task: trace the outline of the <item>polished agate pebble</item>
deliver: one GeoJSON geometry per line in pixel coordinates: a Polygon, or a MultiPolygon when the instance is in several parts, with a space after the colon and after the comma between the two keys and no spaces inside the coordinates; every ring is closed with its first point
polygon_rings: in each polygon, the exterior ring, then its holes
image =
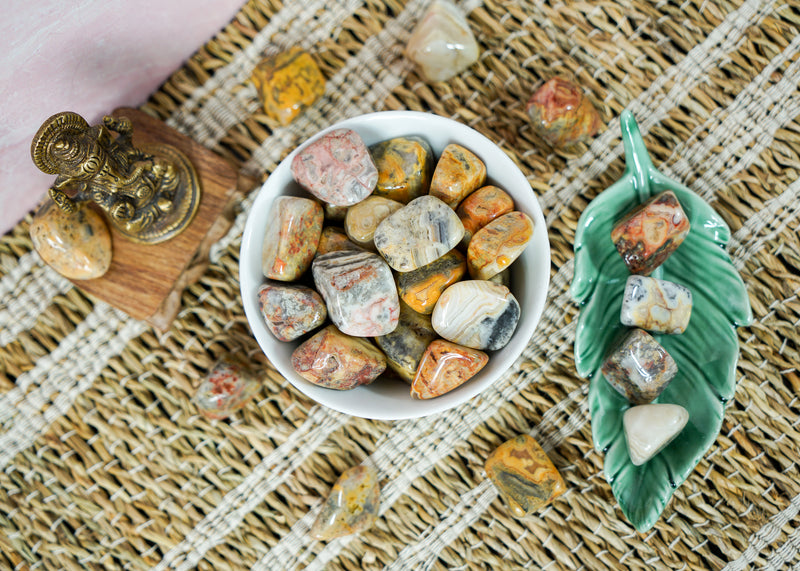
{"type": "Polygon", "coordinates": [[[488,361],[488,355],[479,350],[458,345],[442,339],[437,339],[429,344],[422,357],[411,387],[411,397],[417,399],[428,399],[437,397],[451,391],[465,383],[482,369],[488,361]]]}
{"type": "Polygon", "coordinates": [[[454,211],[439,199],[429,195],[425,195],[413,200],[407,205],[383,220],[376,230],[374,237],[375,247],[393,269],[400,272],[411,271],[432,262],[452,249],[460,242],[464,231],[463,226],[454,211]]]}
{"type": "Polygon", "coordinates": [[[378,225],[386,218],[404,206],[402,203],[380,196],[369,196],[364,200],[350,207],[346,215],[344,223],[346,233],[352,242],[363,248],[374,249],[373,238],[378,225]]]}
{"type": "Polygon", "coordinates": [[[522,253],[532,238],[534,227],[533,221],[526,213],[514,211],[495,219],[479,230],[473,237],[469,244],[467,252],[467,261],[469,273],[473,278],[485,280],[508,268],[522,253]]]}
{"type": "Polygon", "coordinates": [[[332,252],[348,250],[359,251],[363,249],[351,241],[343,229],[331,226],[327,226],[323,228],[319,241],[315,256],[316,257],[332,252]]]}
{"type": "Polygon", "coordinates": [[[291,168],[293,177],[299,185],[324,202],[337,206],[350,206],[359,202],[371,194],[376,186],[378,177],[377,169],[363,140],[356,132],[350,129],[336,129],[322,136],[308,145],[293,158],[291,168]]]}
{"type": "Polygon", "coordinates": [[[673,191],[665,191],[633,210],[614,226],[611,235],[612,241],[631,273],[644,275],[648,275],[666,260],[684,240],[690,229],[690,222],[673,191]]]}
{"type": "Polygon", "coordinates": [[[689,414],[686,409],[678,405],[666,403],[662,404],[646,404],[632,407],[623,414],[623,427],[631,462],[637,466],[644,464],[666,447],[683,429],[688,422],[689,414]]]}
{"type": "Polygon", "coordinates": [[[352,336],[363,337],[384,335],[393,331],[397,324],[399,316],[399,301],[392,273],[388,266],[380,256],[369,252],[338,251],[326,254],[315,259],[312,265],[312,272],[315,285],[325,301],[330,319],[342,332],[352,336]]]}
{"type": "Polygon", "coordinates": [[[374,341],[386,356],[388,366],[404,380],[409,383],[413,381],[423,354],[431,342],[435,340],[438,336],[432,327],[430,317],[412,310],[407,304],[400,302],[400,314],[398,324],[394,331],[382,336],[375,337],[374,341]]]}
{"type": "Polygon", "coordinates": [[[499,350],[510,341],[520,318],[520,305],[507,287],[487,281],[479,280],[468,280],[454,284],[444,291],[437,303],[432,314],[432,326],[441,337],[457,344],[481,350],[499,350]]]}
{"type": "Polygon", "coordinates": [[[452,2],[445,0],[436,0],[431,5],[409,38],[406,49],[407,57],[418,65],[422,74],[427,81],[436,82],[445,81],[460,73],[477,61],[479,53],[478,45],[464,15],[452,2]]]}
{"type": "Polygon", "coordinates": [[[620,319],[622,324],[643,329],[652,333],[671,334],[682,334],[688,325],[692,308],[692,296],[690,290],[683,286],[669,281],[631,274],[627,279],[624,293],[620,319]]]}
{"type": "Polygon", "coordinates": [[[101,277],[109,269],[112,258],[112,242],[107,223],[101,215],[87,206],[79,206],[74,213],[67,213],[48,199],[36,213],[30,227],[31,239],[34,247],[44,262],[60,274],[70,279],[79,280],[87,280],[101,277]]]}
{"type": "Polygon", "coordinates": [[[201,414],[210,419],[224,419],[244,407],[247,403],[260,389],[261,383],[254,378],[250,371],[239,365],[228,361],[220,361],[202,381],[192,399],[201,414]]]}
{"type": "Polygon", "coordinates": [[[566,486],[559,472],[537,441],[529,435],[520,435],[499,446],[486,460],[485,467],[487,475],[504,498],[514,516],[520,518],[531,514],[549,504],[566,491],[566,486]]]}
{"type": "Polygon", "coordinates": [[[319,203],[306,198],[285,196],[280,196],[273,201],[269,218],[270,222],[265,233],[262,249],[262,272],[266,278],[282,281],[293,281],[306,271],[313,260],[322,230],[323,218],[323,210],[319,203]]]}
{"type": "Polygon", "coordinates": [[[482,160],[469,150],[455,143],[451,143],[445,147],[435,168],[430,185],[429,194],[440,199],[454,210],[462,200],[485,183],[487,174],[486,167],[482,160]]]}
{"type": "Polygon", "coordinates": [[[432,150],[428,142],[419,137],[413,136],[395,138],[384,141],[370,147],[371,154],[378,170],[378,182],[373,194],[406,204],[412,200],[427,193],[430,183],[434,160],[432,150]]]}
{"type": "Polygon", "coordinates": [[[479,230],[495,219],[514,210],[514,202],[510,195],[497,186],[489,185],[478,189],[465,198],[459,205],[456,212],[465,228],[465,234],[461,244],[467,246],[473,235],[479,230]]]}
{"type": "Polygon", "coordinates": [[[310,288],[298,285],[288,285],[281,283],[269,283],[261,286],[258,292],[259,307],[269,330],[278,340],[286,342],[291,341],[322,325],[326,318],[327,312],[324,301],[317,292],[310,288]]]}
{"type": "Polygon", "coordinates": [[[328,540],[361,532],[370,528],[376,519],[379,507],[380,497],[380,491],[377,472],[371,467],[360,465],[349,469],[342,473],[335,483],[321,511],[311,529],[310,534],[316,540],[328,540]]]}
{"type": "Polygon", "coordinates": [[[672,357],[649,333],[641,329],[632,329],[612,352],[603,364],[601,372],[612,387],[634,404],[648,403],[657,398],[665,389],[677,372],[677,367],[672,357]]]}
{"type": "Polygon", "coordinates": [[[294,46],[289,50],[263,60],[255,68],[251,78],[262,100],[265,113],[285,127],[306,108],[313,104],[325,92],[325,80],[319,68],[310,55],[301,48],[294,46]]]}
{"type": "Polygon", "coordinates": [[[417,312],[429,315],[433,312],[436,303],[445,289],[460,280],[466,273],[466,261],[464,255],[454,249],[430,263],[415,270],[399,274],[397,280],[398,292],[401,299],[417,312]]]}
{"type": "Polygon", "coordinates": [[[366,340],[344,334],[333,325],[329,325],[298,346],[291,355],[292,368],[306,380],[316,385],[337,390],[347,390],[373,382],[386,368],[386,359],[382,352],[366,340]]]}
{"type": "Polygon", "coordinates": [[[577,86],[562,78],[556,77],[547,82],[533,94],[526,107],[534,129],[547,143],[554,147],[569,146],[575,143],[589,139],[597,133],[601,125],[599,113],[589,100],[577,86]]]}

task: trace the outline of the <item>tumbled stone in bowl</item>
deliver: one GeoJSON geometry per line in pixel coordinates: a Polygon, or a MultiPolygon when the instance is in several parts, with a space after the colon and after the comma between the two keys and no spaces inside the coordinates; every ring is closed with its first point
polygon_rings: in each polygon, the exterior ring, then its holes
{"type": "Polygon", "coordinates": [[[415,311],[429,315],[433,312],[436,303],[444,290],[451,285],[459,281],[466,274],[466,259],[458,250],[454,249],[430,263],[409,272],[400,273],[397,278],[398,291],[400,298],[415,311]]]}
{"type": "Polygon", "coordinates": [[[315,256],[318,257],[331,252],[347,250],[359,251],[363,249],[351,241],[343,229],[333,226],[325,226],[322,231],[315,256]]]}
{"type": "Polygon", "coordinates": [[[268,283],[261,286],[258,292],[259,307],[269,330],[278,340],[287,342],[296,339],[318,327],[326,320],[327,312],[324,301],[318,293],[312,289],[301,285],[289,285],[281,283],[268,283]]]}
{"type": "Polygon", "coordinates": [[[400,316],[396,329],[386,335],[375,337],[375,342],[384,353],[389,367],[394,371],[405,381],[409,383],[413,381],[423,354],[431,342],[439,336],[432,327],[430,317],[415,311],[406,304],[401,302],[400,307],[400,316]]]}
{"type": "Polygon", "coordinates": [[[344,221],[345,232],[352,242],[363,248],[374,250],[373,238],[378,225],[387,217],[404,206],[401,202],[379,196],[369,196],[364,200],[354,205],[349,208],[344,221]]]}
{"type": "Polygon", "coordinates": [[[432,177],[429,194],[440,199],[454,210],[462,200],[485,183],[487,174],[486,167],[482,160],[469,150],[455,143],[451,143],[445,147],[438,161],[432,177]]]}
{"type": "Polygon", "coordinates": [[[266,278],[282,281],[294,281],[306,271],[313,260],[322,230],[323,218],[323,209],[316,201],[301,197],[279,196],[274,200],[270,213],[271,223],[267,226],[262,247],[262,271],[266,278]]]}
{"type": "Polygon", "coordinates": [[[377,196],[382,196],[406,204],[412,200],[428,192],[433,166],[434,159],[431,147],[424,139],[414,136],[392,138],[369,147],[378,171],[378,182],[373,194],[377,196]]]}
{"type": "Polygon", "coordinates": [[[510,195],[500,188],[493,185],[489,185],[480,188],[469,195],[458,206],[456,212],[465,228],[465,234],[461,245],[467,245],[475,233],[493,220],[514,210],[514,202],[510,195]]]}
{"type": "Polygon", "coordinates": [[[476,233],[470,241],[467,252],[467,262],[470,275],[476,279],[488,279],[509,267],[522,253],[532,238],[534,228],[533,221],[523,212],[515,211],[501,216],[490,222],[476,233]]]}
{"type": "Polygon", "coordinates": [[[459,387],[469,380],[485,366],[489,358],[487,354],[479,350],[463,346],[441,339],[437,339],[429,344],[422,357],[411,387],[411,397],[418,399],[428,399],[438,397],[459,387]]]}

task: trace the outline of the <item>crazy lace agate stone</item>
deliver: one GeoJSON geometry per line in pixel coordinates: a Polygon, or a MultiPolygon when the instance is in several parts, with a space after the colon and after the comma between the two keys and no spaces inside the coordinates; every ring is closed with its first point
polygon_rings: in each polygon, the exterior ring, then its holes
{"type": "Polygon", "coordinates": [[[424,78],[432,82],[445,81],[460,73],[477,61],[479,53],[478,45],[466,19],[462,12],[452,3],[446,0],[435,0],[412,33],[406,48],[407,57],[418,65],[424,78]]]}
{"type": "Polygon", "coordinates": [[[630,408],[623,414],[623,427],[631,461],[634,465],[639,466],[650,460],[678,436],[688,422],[689,414],[687,410],[679,405],[666,404],[646,404],[630,408]]]}
{"type": "Polygon", "coordinates": [[[546,506],[566,491],[566,486],[559,472],[537,441],[529,435],[520,435],[499,446],[485,462],[485,469],[488,476],[504,498],[514,516],[520,518],[531,514],[546,506]]]}
{"type": "Polygon", "coordinates": [[[324,202],[337,206],[350,206],[359,202],[371,194],[376,186],[378,175],[377,169],[363,140],[356,132],[350,129],[336,129],[322,136],[308,145],[293,158],[291,170],[295,181],[309,192],[324,202]]]}
{"type": "Polygon", "coordinates": [[[221,360],[203,380],[192,399],[201,414],[210,419],[224,419],[244,407],[248,402],[261,389],[261,383],[257,381],[250,371],[236,363],[221,360]]]}
{"type": "Polygon", "coordinates": [[[344,334],[333,325],[329,325],[298,346],[291,355],[292,368],[303,378],[316,385],[337,390],[348,390],[373,382],[386,368],[386,360],[382,352],[366,340],[344,334]]]}
{"type": "Polygon", "coordinates": [[[349,469],[342,473],[335,483],[321,511],[311,529],[310,533],[313,538],[319,540],[328,540],[365,531],[373,525],[378,513],[380,498],[380,491],[377,472],[371,467],[360,465],[349,469]]]}
{"type": "Polygon", "coordinates": [[[499,350],[510,341],[520,318],[520,305],[507,287],[484,280],[468,280],[454,284],[444,291],[437,303],[432,314],[432,325],[440,336],[454,343],[475,349],[486,350],[499,350]]]}
{"type": "Polygon", "coordinates": [[[485,183],[487,174],[486,167],[482,160],[469,150],[455,143],[451,143],[445,147],[435,168],[430,185],[429,194],[440,199],[447,204],[450,208],[455,209],[462,200],[485,183]]]}
{"type": "Polygon", "coordinates": [[[306,198],[285,196],[275,198],[269,216],[271,223],[267,225],[262,247],[262,272],[266,278],[282,281],[294,281],[306,271],[313,260],[322,230],[323,218],[323,210],[319,203],[306,198]]]}
{"type": "Polygon", "coordinates": [[[467,252],[467,261],[469,273],[473,278],[485,280],[506,269],[520,256],[527,246],[533,236],[534,224],[530,217],[522,212],[516,211],[504,215],[492,221],[478,231],[473,237],[469,244],[467,252]]]}
{"type": "Polygon", "coordinates": [[[260,310],[269,330],[278,340],[286,342],[291,341],[322,325],[326,318],[327,312],[324,301],[319,294],[310,288],[298,285],[287,285],[280,283],[268,283],[261,286],[258,292],[258,301],[260,310]]]}
{"type": "Polygon", "coordinates": [[[315,256],[316,257],[335,251],[343,251],[347,250],[358,251],[362,249],[351,241],[343,229],[331,226],[328,226],[323,228],[319,241],[315,256]]]}
{"type": "Polygon", "coordinates": [[[412,271],[399,274],[397,280],[399,297],[415,311],[429,316],[433,311],[436,303],[445,289],[460,280],[466,273],[466,261],[464,255],[454,249],[430,263],[412,271]]]}
{"type": "Polygon", "coordinates": [[[597,133],[602,123],[598,112],[580,88],[565,79],[557,77],[550,80],[537,90],[528,102],[526,109],[530,117],[535,131],[549,144],[554,147],[569,146],[575,143],[589,139],[597,133]]]}
{"type": "Polygon", "coordinates": [[[66,213],[52,201],[46,201],[36,213],[30,227],[30,232],[32,243],[44,262],[64,277],[76,280],[85,280],[98,278],[105,274],[111,265],[112,257],[112,245],[111,236],[105,219],[95,211],[85,206],[80,206],[74,213],[66,213]]]}
{"type": "Polygon", "coordinates": [[[672,334],[679,334],[684,332],[689,323],[692,307],[692,296],[689,289],[681,285],[668,281],[643,276],[631,275],[627,279],[624,293],[620,319],[622,324],[641,328],[653,333],[672,334]]]}
{"type": "Polygon", "coordinates": [[[394,330],[397,325],[399,316],[399,299],[390,267],[377,255],[369,252],[339,251],[329,253],[319,257],[313,262],[312,271],[316,287],[325,301],[330,319],[342,332],[352,336],[365,337],[384,335],[394,330]]]}
{"type": "Polygon", "coordinates": [[[677,365],[667,351],[648,333],[641,329],[632,329],[612,352],[602,366],[601,372],[612,387],[634,404],[648,403],[657,398],[665,389],[677,372],[677,365]]]}
{"type": "Polygon", "coordinates": [[[681,244],[690,230],[690,222],[673,191],[665,191],[635,209],[612,228],[611,239],[631,273],[644,275],[648,275],[666,260],[681,244]]]}
{"type": "Polygon", "coordinates": [[[324,212],[326,221],[335,222],[339,222],[343,223],[347,212],[350,206],[339,206],[327,203],[325,203],[323,207],[324,212]]]}
{"type": "Polygon", "coordinates": [[[441,339],[437,339],[429,344],[422,357],[415,377],[411,387],[411,397],[417,399],[428,399],[437,397],[447,393],[464,384],[482,369],[488,361],[488,355],[478,350],[466,347],[441,339]]]}
{"type": "Polygon", "coordinates": [[[419,313],[410,308],[407,304],[400,302],[400,315],[397,327],[393,332],[383,336],[375,337],[375,342],[386,356],[388,366],[402,379],[409,383],[413,381],[423,355],[430,343],[439,337],[432,327],[430,317],[419,313]]]}
{"type": "Polygon", "coordinates": [[[457,208],[456,212],[465,228],[465,234],[461,244],[466,246],[476,232],[495,219],[514,210],[514,202],[510,195],[497,186],[489,185],[476,190],[464,199],[457,208]]]}
{"type": "Polygon", "coordinates": [[[412,200],[427,193],[433,169],[434,159],[431,147],[423,138],[413,136],[395,138],[384,141],[370,147],[371,154],[378,170],[378,182],[373,194],[377,196],[382,196],[406,204],[412,200]]]}
{"type": "Polygon", "coordinates": [[[282,52],[259,63],[254,70],[251,78],[262,100],[265,113],[283,125],[287,125],[305,109],[314,103],[325,92],[325,80],[319,68],[311,56],[296,45],[286,52],[282,52]]]}
{"type": "Polygon", "coordinates": [[[407,205],[383,220],[376,230],[374,237],[375,247],[393,269],[400,272],[411,271],[432,262],[452,249],[460,242],[464,231],[463,226],[454,211],[439,199],[428,195],[413,200],[407,205]]]}
{"type": "Polygon", "coordinates": [[[346,233],[352,242],[359,246],[370,250],[374,249],[373,238],[378,225],[386,218],[404,206],[402,203],[380,196],[369,196],[364,200],[350,207],[345,218],[344,224],[346,233]]]}

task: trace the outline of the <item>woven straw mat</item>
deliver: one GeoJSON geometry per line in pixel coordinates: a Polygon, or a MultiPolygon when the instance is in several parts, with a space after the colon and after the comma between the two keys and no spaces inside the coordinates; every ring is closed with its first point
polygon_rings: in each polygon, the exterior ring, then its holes
{"type": "Polygon", "coordinates": [[[240,300],[237,265],[242,228],[254,193],[246,200],[233,228],[213,249],[211,269],[183,294],[181,313],[166,334],[88,298],[33,254],[26,219],[0,241],[0,569],[571,569],[800,569],[800,485],[797,474],[800,377],[798,373],[800,154],[800,7],[795,0],[562,2],[495,0],[459,2],[483,51],[478,62],[447,83],[427,84],[403,56],[404,45],[429,2],[390,0],[265,1],[247,3],[229,26],[197,52],[142,108],[263,180],[298,143],[338,120],[376,110],[405,109],[428,111],[463,122],[494,140],[520,165],[544,209],[553,253],[547,311],[521,360],[493,386],[460,407],[424,419],[389,423],[352,418],[310,402],[272,369],[250,334],[240,300]],[[655,165],[706,198],[732,228],[729,252],[746,285],[756,320],[739,332],[738,386],[716,441],[648,534],[638,534],[623,516],[602,473],[603,457],[592,448],[586,381],[576,376],[572,352],[578,309],[567,294],[573,273],[573,239],[578,218],[587,203],[621,175],[624,164],[618,117],[626,107],[635,114],[655,165]],[[499,443],[528,432],[544,446],[566,480],[568,492],[538,514],[515,520],[482,469],[486,457],[499,443]],[[287,128],[263,115],[249,75],[260,59],[299,44],[313,55],[327,79],[326,95],[287,128]],[[592,142],[568,153],[550,150],[532,131],[524,107],[533,90],[557,74],[581,84],[600,111],[605,126],[592,142]],[[366,460],[378,468],[382,489],[380,517],[369,531],[324,543],[306,534],[335,480],[344,470],[366,460]],[[217,358],[230,351],[248,356],[267,371],[262,391],[244,410],[226,421],[206,421],[188,400],[217,358]]]}

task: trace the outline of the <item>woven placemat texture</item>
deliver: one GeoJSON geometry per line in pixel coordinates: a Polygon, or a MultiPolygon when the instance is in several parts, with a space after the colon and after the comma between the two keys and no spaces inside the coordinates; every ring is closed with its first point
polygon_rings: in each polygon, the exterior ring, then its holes
{"type": "Polygon", "coordinates": [[[800,569],[799,389],[800,251],[800,9],[795,1],[724,0],[555,2],[516,0],[460,1],[482,50],[479,62],[447,83],[427,84],[403,56],[404,44],[429,2],[418,0],[265,0],[246,4],[232,23],[193,56],[142,108],[263,179],[301,141],[337,120],[380,109],[425,110],[467,123],[499,144],[523,169],[545,212],[552,249],[552,276],[546,311],[520,362],[490,389],[458,408],[420,420],[389,423],[348,417],[312,403],[273,370],[252,337],[242,311],[237,267],[242,228],[253,194],[245,199],[234,227],[214,248],[210,270],[184,293],[179,317],[165,334],[89,298],[38,260],[24,220],[0,242],[0,568],[5,569],[537,569],[800,569]],[[655,165],[707,199],[732,228],[729,250],[750,294],[755,321],[739,331],[741,351],[735,399],[728,406],[721,434],[650,532],[639,535],[623,517],[602,474],[603,457],[592,449],[586,381],[576,376],[572,348],[578,309],[569,297],[575,227],[585,205],[622,174],[624,163],[618,117],[626,107],[636,116],[655,165]],[[568,492],[544,511],[521,520],[513,518],[484,474],[483,461],[496,446],[519,433],[532,433],[549,453],[568,483],[568,492]],[[248,76],[258,60],[297,44],[312,53],[327,79],[326,96],[286,128],[264,115],[248,76]],[[605,127],[592,142],[568,153],[549,149],[531,130],[524,105],[535,89],[556,74],[581,84],[601,112],[605,127]],[[307,532],[338,474],[365,460],[381,473],[381,515],[373,528],[363,534],[322,543],[309,539],[307,532]],[[189,398],[216,359],[233,351],[262,365],[265,381],[258,398],[230,420],[211,422],[198,415],[189,398]]]}

